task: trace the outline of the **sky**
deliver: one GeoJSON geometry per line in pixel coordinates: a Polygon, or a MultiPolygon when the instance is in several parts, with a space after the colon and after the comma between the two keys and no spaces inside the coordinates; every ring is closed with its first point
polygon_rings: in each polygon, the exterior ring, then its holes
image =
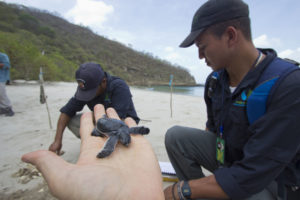
{"type": "MultiPolygon", "coordinates": [[[[185,68],[194,76],[197,83],[204,83],[208,74],[211,72],[211,68],[206,65],[204,60],[199,60],[197,49],[194,45],[188,48],[179,48],[179,44],[183,41],[190,32],[192,19],[197,9],[207,0],[47,0],[0,0],[9,3],[15,3],[48,11],[62,17],[72,23],[89,27],[94,33],[122,43],[138,51],[149,53],[154,56],[185,68]]],[[[252,31],[252,36],[255,46],[261,48],[274,48],[280,57],[293,59],[300,62],[300,0],[244,0],[249,6],[252,31]]]]}

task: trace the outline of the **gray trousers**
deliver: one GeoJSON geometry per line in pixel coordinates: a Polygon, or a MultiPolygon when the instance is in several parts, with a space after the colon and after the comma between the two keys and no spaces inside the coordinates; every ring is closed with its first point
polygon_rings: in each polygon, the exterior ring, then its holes
{"type": "Polygon", "coordinates": [[[80,119],[82,115],[82,112],[81,114],[77,114],[73,117],[72,117],[67,126],[68,126],[69,130],[77,137],[80,138],[80,119]]]}
{"type": "Polygon", "coordinates": [[[2,109],[7,108],[11,108],[12,106],[10,101],[7,95],[6,90],[6,83],[4,82],[0,82],[0,108],[2,109]]]}
{"type": "MultiPolygon", "coordinates": [[[[216,159],[216,135],[211,132],[193,128],[177,126],[174,126],[167,131],[165,138],[165,144],[168,155],[171,162],[175,170],[177,175],[180,180],[186,180],[197,179],[205,176],[203,173],[201,166],[210,171],[210,172],[214,172],[218,167],[216,159]]],[[[245,200],[273,200],[280,199],[277,195],[277,185],[274,180],[267,188],[245,200]]]]}

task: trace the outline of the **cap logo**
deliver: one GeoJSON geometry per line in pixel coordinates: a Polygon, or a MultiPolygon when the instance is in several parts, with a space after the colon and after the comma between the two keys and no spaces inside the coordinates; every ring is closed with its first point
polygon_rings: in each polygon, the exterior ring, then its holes
{"type": "Polygon", "coordinates": [[[85,89],[85,81],[82,79],[77,79],[78,87],[81,89],[85,89]]]}

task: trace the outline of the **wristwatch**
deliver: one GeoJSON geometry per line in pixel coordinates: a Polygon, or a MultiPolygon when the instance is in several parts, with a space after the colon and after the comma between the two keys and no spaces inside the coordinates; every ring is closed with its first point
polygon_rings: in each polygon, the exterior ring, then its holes
{"type": "Polygon", "coordinates": [[[182,194],[186,199],[190,199],[191,197],[191,191],[190,187],[188,183],[188,181],[184,181],[182,186],[181,189],[182,194]]]}

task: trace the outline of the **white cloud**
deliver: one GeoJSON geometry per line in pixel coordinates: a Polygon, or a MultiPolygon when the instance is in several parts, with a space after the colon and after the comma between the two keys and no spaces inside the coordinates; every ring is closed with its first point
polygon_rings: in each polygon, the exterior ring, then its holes
{"type": "Polygon", "coordinates": [[[196,47],[182,49],[182,48],[167,46],[168,47],[161,48],[162,52],[161,54],[163,59],[165,59],[174,64],[177,64],[187,69],[194,77],[197,83],[205,83],[206,77],[212,72],[211,68],[207,66],[204,60],[200,60],[197,56],[198,56],[196,47]]]}
{"type": "Polygon", "coordinates": [[[298,62],[300,62],[300,48],[298,48],[294,50],[290,49],[288,49],[283,51],[278,54],[279,56],[279,57],[283,58],[287,58],[292,59],[298,62]]]}
{"type": "Polygon", "coordinates": [[[97,30],[102,27],[103,27],[103,23],[107,20],[108,15],[109,15],[114,12],[114,7],[110,5],[108,5],[101,1],[89,0],[77,0],[77,1],[74,7],[65,14],[65,17],[71,21],[77,24],[80,24],[91,27],[92,29],[96,29],[97,30]]]}
{"type": "Polygon", "coordinates": [[[264,46],[268,45],[267,38],[267,36],[266,35],[262,35],[254,39],[254,42],[255,46],[264,46]]]}
{"type": "Polygon", "coordinates": [[[279,38],[270,38],[265,34],[262,35],[254,39],[254,41],[253,41],[255,46],[262,48],[273,48],[277,47],[281,45],[281,42],[279,38]]]}
{"type": "Polygon", "coordinates": [[[282,57],[288,57],[292,55],[294,51],[290,49],[286,49],[288,50],[285,50],[279,53],[279,56],[282,57]]]}
{"type": "MultiPolygon", "coordinates": [[[[276,38],[270,38],[265,34],[262,35],[254,39],[254,43],[256,47],[265,48],[271,48],[275,49],[281,47],[282,45],[280,39],[276,38]]],[[[293,49],[286,49],[278,53],[278,56],[282,58],[287,58],[295,60],[299,62],[300,60],[300,46],[299,48],[293,49]]]]}
{"type": "Polygon", "coordinates": [[[172,52],[168,54],[165,56],[165,58],[173,63],[176,63],[173,61],[180,59],[180,55],[179,54],[175,52],[172,52]]]}
{"type": "Polygon", "coordinates": [[[74,7],[66,13],[65,17],[71,21],[77,24],[81,24],[90,28],[97,34],[105,36],[110,39],[120,42],[126,45],[132,45],[135,40],[135,36],[127,30],[114,29],[107,25],[106,26],[104,22],[109,21],[110,14],[111,16],[114,12],[114,6],[106,4],[102,1],[92,0],[77,0],[77,1],[74,7]]]}
{"type": "Polygon", "coordinates": [[[172,63],[178,63],[181,59],[182,61],[182,59],[179,53],[176,52],[173,47],[168,46],[164,48],[164,59],[168,60],[172,63]]]}
{"type": "Polygon", "coordinates": [[[166,46],[164,50],[167,52],[173,52],[174,50],[174,48],[169,46],[167,48],[166,46]]]}
{"type": "MultiPolygon", "coordinates": [[[[126,45],[132,45],[132,43],[134,43],[136,37],[131,33],[129,31],[121,30],[114,30],[110,28],[106,27],[105,30],[102,30],[102,34],[103,33],[108,36],[109,39],[115,40],[126,45]]],[[[101,36],[101,33],[100,34],[101,36]]]]}

